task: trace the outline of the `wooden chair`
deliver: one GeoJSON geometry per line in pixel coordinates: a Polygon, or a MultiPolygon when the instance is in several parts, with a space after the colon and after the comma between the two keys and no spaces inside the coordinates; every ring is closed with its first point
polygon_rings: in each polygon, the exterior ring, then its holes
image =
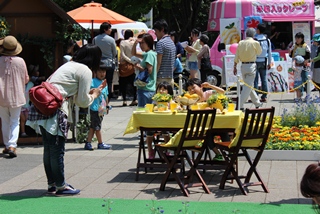
{"type": "Polygon", "coordinates": [[[236,135],[232,142],[225,142],[217,143],[216,145],[221,152],[227,162],[227,165],[221,180],[219,188],[224,190],[226,180],[235,179],[241,191],[245,195],[247,195],[247,186],[252,186],[261,185],[264,191],[268,193],[269,191],[257,170],[257,166],[265,147],[272,126],[274,115],[275,107],[259,109],[245,109],[245,116],[241,128],[236,135]],[[238,176],[238,166],[237,160],[239,156],[244,156],[249,164],[250,167],[245,176],[238,176]],[[252,149],[258,152],[252,160],[247,150],[252,149]],[[259,181],[257,182],[250,182],[253,172],[259,181]],[[244,182],[240,181],[244,178],[244,182]]]}
{"type": "MultiPolygon", "coordinates": [[[[140,180],[139,179],[139,174],[140,168],[144,168],[145,173],[149,172],[148,171],[148,167],[150,169],[158,168],[156,169],[165,169],[166,167],[165,161],[160,157],[161,158],[149,159],[147,158],[145,142],[144,133],[147,131],[167,131],[170,129],[166,128],[152,128],[140,127],[140,139],[139,144],[138,155],[136,171],[136,181],[140,180]]],[[[154,136],[154,145],[156,145],[160,142],[164,142],[161,140],[159,135],[154,136]]],[[[180,129],[175,128],[171,128],[170,131],[177,131],[180,129]]],[[[155,149],[157,154],[158,153],[157,146],[155,149]]]]}
{"type": "Polygon", "coordinates": [[[215,118],[216,110],[212,109],[213,110],[188,110],[184,128],[179,131],[167,144],[160,144],[156,145],[159,151],[161,156],[165,161],[167,165],[167,169],[160,186],[160,190],[164,191],[168,180],[170,175],[174,175],[173,176],[185,196],[189,196],[189,192],[188,187],[201,186],[206,193],[211,193],[197,168],[197,167],[202,156],[204,152],[207,147],[207,137],[212,130],[215,118]],[[179,169],[183,172],[184,165],[184,160],[186,160],[190,166],[190,170],[185,174],[182,173],[178,174],[177,171],[179,169]],[[198,154],[195,159],[192,159],[187,152],[188,150],[192,151],[196,151],[198,154]],[[168,156],[166,153],[167,149],[174,150],[174,156],[168,156]],[[197,149],[197,144],[199,141],[203,141],[203,146],[197,149]],[[193,179],[194,175],[201,183],[193,183],[193,179]]]}

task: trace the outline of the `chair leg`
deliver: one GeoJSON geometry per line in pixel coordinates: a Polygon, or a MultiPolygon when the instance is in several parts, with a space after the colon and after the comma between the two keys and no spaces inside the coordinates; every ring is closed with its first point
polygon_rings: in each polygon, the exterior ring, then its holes
{"type": "MultiPolygon", "coordinates": [[[[144,163],[146,163],[146,155],[145,151],[144,140],[143,131],[140,131],[140,138],[139,147],[138,156],[136,172],[136,181],[138,181],[139,177],[139,172],[141,161],[141,152],[142,154],[144,163]]],[[[145,173],[147,173],[147,169],[145,166],[145,173]]]]}
{"type": "Polygon", "coordinates": [[[245,179],[244,183],[247,184],[249,183],[253,173],[254,173],[258,180],[264,191],[264,192],[269,193],[269,191],[262,178],[258,172],[256,167],[262,155],[262,153],[263,152],[259,151],[254,159],[253,163],[251,159],[251,158],[247,151],[245,149],[244,153],[247,160],[250,165],[250,167],[247,173],[247,175],[245,179]]]}

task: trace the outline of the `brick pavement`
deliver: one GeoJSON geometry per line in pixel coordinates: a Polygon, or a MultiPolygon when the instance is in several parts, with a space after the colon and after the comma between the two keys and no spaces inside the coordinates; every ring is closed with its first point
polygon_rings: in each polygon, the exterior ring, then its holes
{"type": "MultiPolygon", "coordinates": [[[[135,168],[137,159],[138,143],[138,133],[122,136],[134,107],[121,107],[122,100],[112,100],[113,108],[109,115],[104,118],[102,131],[104,141],[112,146],[112,150],[102,150],[87,151],[83,150],[83,145],[70,142],[66,144],[65,167],[66,180],[75,187],[81,189],[81,194],[74,197],[97,198],[107,198],[152,199],[154,190],[158,191],[163,172],[151,172],[147,174],[141,173],[139,181],[135,181],[135,168]]],[[[245,202],[278,203],[311,203],[311,200],[302,197],[299,190],[299,183],[306,166],[313,161],[260,161],[258,168],[269,188],[271,193],[264,193],[261,187],[251,187],[249,196],[243,196],[237,188],[236,184],[227,184],[225,190],[220,190],[218,186],[222,171],[218,170],[208,170],[204,176],[212,193],[206,195],[201,188],[191,188],[191,194],[188,199],[181,194],[177,185],[173,181],[168,184],[165,191],[156,192],[156,198],[175,200],[203,201],[245,202]]],[[[0,154],[0,195],[20,195],[34,197],[44,195],[47,187],[45,175],[42,163],[42,145],[20,145],[18,149],[18,157],[14,159],[7,159],[4,155],[0,154]]],[[[268,96],[268,102],[263,104],[263,107],[276,106],[276,115],[280,115],[283,108],[290,108],[293,104],[294,94],[276,94],[268,96]]],[[[241,160],[239,169],[244,170],[248,167],[241,160]]],[[[246,103],[245,107],[253,107],[252,104],[246,103]]]]}

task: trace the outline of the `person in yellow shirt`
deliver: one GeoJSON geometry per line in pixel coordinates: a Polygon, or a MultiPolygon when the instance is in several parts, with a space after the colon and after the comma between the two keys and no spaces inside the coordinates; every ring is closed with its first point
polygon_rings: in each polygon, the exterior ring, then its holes
{"type": "Polygon", "coordinates": [[[261,54],[262,50],[259,42],[253,39],[256,32],[254,28],[248,28],[246,31],[246,39],[240,41],[237,49],[234,61],[234,75],[237,75],[237,63],[242,62],[241,66],[241,70],[243,81],[247,84],[243,86],[240,97],[240,109],[243,110],[244,103],[246,102],[249,96],[257,109],[262,105],[256,93],[252,89],[256,73],[256,60],[257,56],[261,54]]]}

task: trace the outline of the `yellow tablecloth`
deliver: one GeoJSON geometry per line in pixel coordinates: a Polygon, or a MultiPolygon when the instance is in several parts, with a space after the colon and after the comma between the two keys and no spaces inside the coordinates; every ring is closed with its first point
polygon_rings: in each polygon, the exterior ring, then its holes
{"type": "MultiPolygon", "coordinates": [[[[133,113],[128,123],[124,134],[136,133],[140,127],[153,128],[183,128],[185,121],[187,113],[153,113],[137,112],[133,112],[133,113]]],[[[214,128],[226,128],[237,129],[241,124],[241,120],[244,116],[243,111],[236,111],[232,112],[228,112],[224,115],[220,114],[217,114],[215,120],[214,124],[214,128]]]]}

